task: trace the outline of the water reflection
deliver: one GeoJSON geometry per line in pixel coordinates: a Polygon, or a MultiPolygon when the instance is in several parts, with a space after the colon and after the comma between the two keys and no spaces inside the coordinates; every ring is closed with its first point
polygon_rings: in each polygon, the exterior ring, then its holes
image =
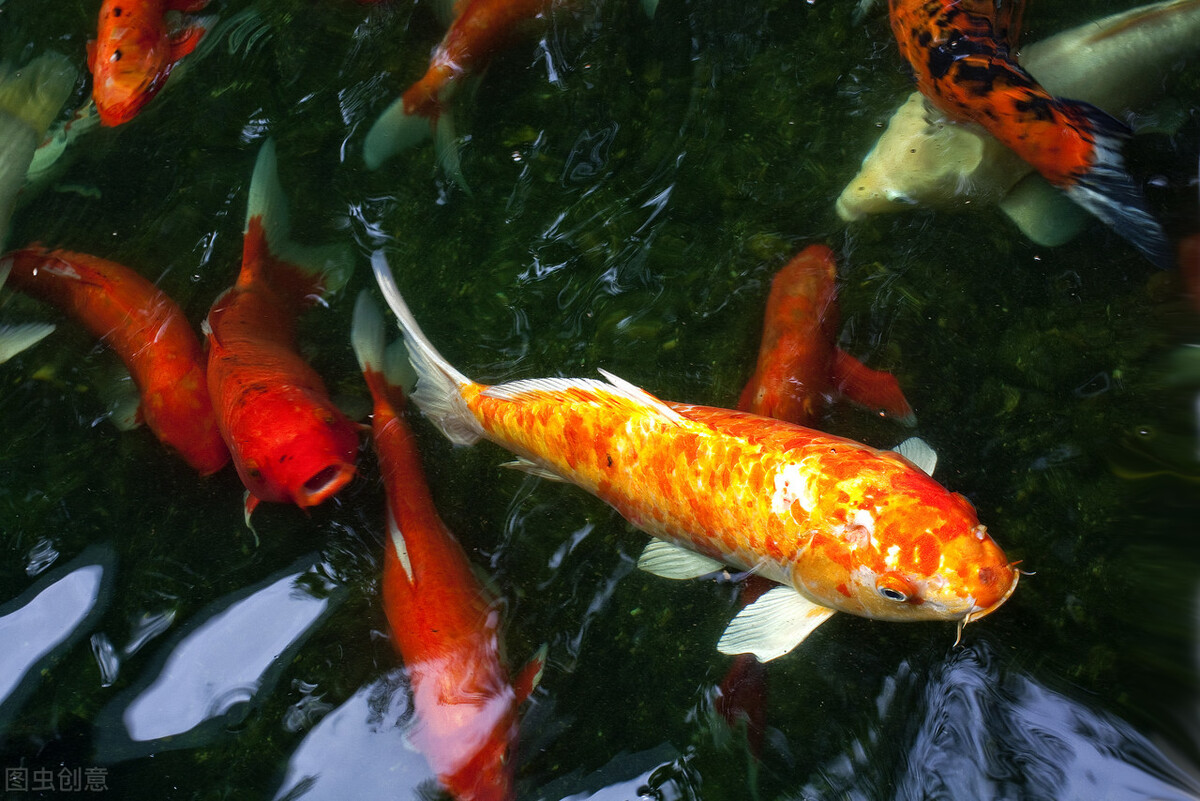
{"type": "Polygon", "coordinates": [[[97,726],[98,753],[103,761],[115,761],[169,748],[189,747],[212,738],[227,723],[242,719],[251,703],[269,692],[297,649],[343,595],[320,578],[320,568],[310,557],[283,574],[219,600],[197,614],[176,639],[163,648],[159,669],[146,671],[147,678],[120,695],[101,713],[97,726]]]}
{"type": "Polygon", "coordinates": [[[401,668],[360,689],[312,728],[291,757],[275,799],[315,801],[322,799],[411,798],[424,796],[422,788],[436,787],[436,779],[423,756],[408,743],[405,736],[413,718],[409,690],[401,668]]]}
{"type": "MultiPolygon", "coordinates": [[[[818,797],[920,799],[1045,799],[1055,801],[1106,799],[1158,799],[1162,801],[1200,798],[1200,783],[1125,721],[1054,690],[1002,663],[984,643],[956,651],[928,676],[918,676],[906,663],[887,683],[876,702],[889,731],[911,727],[907,750],[896,767],[899,777],[894,785],[879,774],[887,760],[873,760],[869,755],[878,752],[877,743],[856,743],[849,752],[821,771],[830,786],[816,793],[818,797]],[[908,727],[896,719],[915,708],[924,708],[924,717],[908,727]]],[[[817,788],[810,785],[799,797],[809,798],[817,788]]],[[[867,739],[874,741],[882,727],[867,739]]]]}
{"type": "Polygon", "coordinates": [[[40,681],[42,675],[55,660],[69,649],[77,639],[85,633],[104,610],[111,587],[114,558],[109,548],[96,546],[88,549],[79,557],[61,569],[48,574],[16,598],[0,607],[0,711],[0,731],[4,721],[13,715],[40,681]]]}

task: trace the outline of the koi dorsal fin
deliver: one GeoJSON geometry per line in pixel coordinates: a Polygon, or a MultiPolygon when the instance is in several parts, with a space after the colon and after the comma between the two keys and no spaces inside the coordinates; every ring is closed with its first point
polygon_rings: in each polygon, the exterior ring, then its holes
{"type": "Polygon", "coordinates": [[[581,402],[626,402],[653,412],[674,424],[682,424],[685,418],[678,412],[648,392],[602,369],[598,371],[608,380],[572,378],[557,378],[525,379],[488,387],[480,394],[491,398],[514,401],[525,401],[537,398],[581,402]]]}

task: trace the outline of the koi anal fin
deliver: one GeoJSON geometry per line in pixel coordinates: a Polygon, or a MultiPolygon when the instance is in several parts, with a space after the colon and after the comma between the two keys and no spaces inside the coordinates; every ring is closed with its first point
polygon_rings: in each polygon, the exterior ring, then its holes
{"type": "Polygon", "coordinates": [[[1064,100],[1086,117],[1094,137],[1095,157],[1089,169],[1062,187],[1068,196],[1108,225],[1140,251],[1157,266],[1165,268],[1171,264],[1170,248],[1164,230],[1148,209],[1142,191],[1126,170],[1120,148],[1130,136],[1130,130],[1104,112],[1088,104],[1064,100]]]}

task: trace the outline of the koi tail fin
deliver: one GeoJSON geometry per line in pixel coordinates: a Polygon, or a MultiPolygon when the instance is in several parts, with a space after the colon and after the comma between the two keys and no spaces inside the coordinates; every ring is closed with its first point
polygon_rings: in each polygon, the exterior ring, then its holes
{"type": "Polygon", "coordinates": [[[383,318],[367,291],[363,290],[359,295],[355,306],[351,331],[352,346],[373,398],[378,401],[385,398],[396,411],[404,407],[406,394],[412,391],[416,376],[409,362],[407,349],[400,339],[385,348],[385,332],[383,318]]]}
{"type": "Polygon", "coordinates": [[[11,72],[0,66],[0,250],[7,236],[9,221],[36,149],[45,135],[50,123],[71,92],[77,73],[66,57],[47,52],[20,69],[11,72]]]}
{"type": "Polygon", "coordinates": [[[45,53],[21,68],[5,74],[0,73],[0,114],[16,117],[32,129],[38,143],[44,137],[50,124],[70,95],[77,77],[77,71],[67,58],[57,53],[45,53]]]}
{"type": "Polygon", "coordinates": [[[1130,135],[1129,129],[1101,110],[1082,102],[1062,101],[1086,118],[1094,139],[1095,157],[1090,169],[1062,188],[1071,199],[1092,213],[1145,255],[1155,265],[1166,268],[1172,262],[1165,231],[1148,210],[1143,193],[1125,168],[1121,148],[1130,135]]]}
{"type": "Polygon", "coordinates": [[[916,416],[905,397],[897,379],[889,373],[871,369],[849,354],[839,348],[835,352],[832,372],[834,380],[840,393],[850,401],[871,411],[894,420],[900,424],[909,427],[916,426],[916,416]]]}
{"type": "Polygon", "coordinates": [[[453,113],[439,103],[436,113],[431,116],[421,111],[406,111],[404,96],[392,103],[373,124],[364,141],[363,150],[364,161],[368,169],[375,170],[394,155],[417,145],[432,135],[437,162],[454,183],[470,195],[470,189],[463,174],[454,124],[453,113]]]}
{"type": "Polygon", "coordinates": [[[353,264],[351,249],[343,244],[312,247],[298,244],[290,239],[290,218],[287,199],[278,176],[274,142],[268,139],[263,145],[258,156],[250,185],[243,253],[243,272],[260,270],[274,289],[291,298],[299,305],[309,305],[342,288],[352,272],[353,264]]]}
{"type": "Polygon", "coordinates": [[[455,444],[473,444],[484,435],[483,429],[468,407],[462,394],[464,389],[473,383],[440,355],[424,335],[399,292],[384,255],[378,251],[371,256],[374,275],[388,305],[397,318],[417,378],[412,397],[425,415],[455,444]]]}
{"type": "MultiPolygon", "coordinates": [[[[48,323],[28,323],[24,324],[10,325],[0,324],[0,364],[32,346],[47,336],[55,330],[55,325],[48,323]]],[[[11,270],[13,260],[9,257],[0,261],[0,288],[4,285],[11,270]]]]}

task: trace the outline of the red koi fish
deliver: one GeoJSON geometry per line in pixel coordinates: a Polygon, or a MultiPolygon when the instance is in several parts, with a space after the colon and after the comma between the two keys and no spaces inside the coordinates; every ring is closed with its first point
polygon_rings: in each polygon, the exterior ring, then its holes
{"type": "Polygon", "coordinates": [[[779,585],[737,615],[717,645],[725,653],[752,652],[765,661],[789,651],[836,611],[891,621],[953,620],[961,627],[996,610],[1014,591],[1019,574],[990,537],[967,499],[947,491],[902,456],[770,418],[728,410],[663,401],[603,370],[604,380],[551,378],[488,386],[471,381],[441,357],[422,333],[397,288],[381,253],[372,258],[376,278],[403,332],[418,379],[414,399],[425,413],[454,443],[469,444],[485,437],[518,455],[518,464],[533,473],[574,483],[610,504],[631,523],[654,537],[638,564],[651,572],[676,578],[703,575],[725,567],[753,571],[779,585]]]}
{"type": "Polygon", "coordinates": [[[352,334],[355,351],[374,402],[373,435],[386,490],[389,537],[385,549],[382,594],[394,646],[410,677],[417,723],[410,739],[425,756],[443,786],[456,800],[473,801],[513,799],[513,752],[517,737],[517,710],[532,691],[543,669],[544,653],[537,655],[513,682],[501,657],[498,608],[472,571],[467,555],[438,515],[422,471],[415,438],[400,416],[407,404],[397,376],[409,371],[403,350],[385,350],[383,318],[365,292],[356,304],[352,334]]]}
{"type": "Polygon", "coordinates": [[[319,375],[296,352],[295,324],[299,312],[343,284],[350,267],[350,253],[339,247],[305,249],[288,241],[287,203],[277,176],[274,144],[268,141],[259,153],[251,183],[241,271],[235,284],[215,301],[203,326],[209,342],[208,388],[216,410],[218,425],[248,492],[246,503],[247,518],[260,501],[295,503],[302,508],[317,505],[337,493],[354,475],[358,436],[356,426],[334,406],[319,375]]]}
{"type": "MultiPolygon", "coordinates": [[[[774,276],[766,307],[762,338],[755,372],[739,397],[738,410],[807,426],[815,422],[830,397],[840,391],[855,402],[910,425],[916,419],[894,376],[870,369],[835,345],[839,324],[836,297],[836,261],[833,252],[824,245],[809,245],[774,276]]],[[[732,727],[742,720],[752,755],[760,756],[766,729],[766,669],[753,654],[738,654],[720,685],[714,709],[732,727]]],[[[771,583],[757,576],[746,577],[738,599],[743,606],[753,603],[772,587],[771,583]]]]}
{"type": "Polygon", "coordinates": [[[915,424],[915,417],[895,378],[888,373],[872,370],[836,346],[839,323],[836,299],[836,261],[832,250],[822,245],[809,245],[774,276],[765,312],[764,326],[756,369],[739,398],[737,409],[806,426],[811,425],[832,395],[839,392],[854,402],[909,425],[915,424]]]}
{"type": "Polygon", "coordinates": [[[375,169],[394,154],[415,144],[432,132],[440,161],[447,172],[456,182],[465,187],[454,144],[454,132],[447,105],[462,79],[486,66],[493,56],[509,42],[520,25],[547,12],[553,0],[458,0],[454,6],[455,18],[434,53],[424,76],[408,88],[400,98],[387,108],[370,129],[364,142],[364,160],[369,169],[375,169]]]}
{"type": "Polygon", "coordinates": [[[1104,111],[1086,103],[1052,96],[1019,66],[1011,51],[1020,25],[1021,0],[889,0],[891,25],[902,54],[914,70],[920,90],[935,106],[956,119],[978,123],[1037,170],[1046,180],[1111,227],[1161,267],[1171,262],[1165,232],[1147,209],[1142,193],[1126,170],[1120,150],[1131,131],[1104,111]]]}
{"type": "Polygon", "coordinates": [[[161,290],[128,267],[90,255],[35,246],[9,253],[3,261],[11,266],[9,280],[15,289],[55,305],[115,350],[128,369],[140,394],[139,418],[162,441],[204,476],[216,472],[230,459],[229,452],[219,434],[205,379],[205,357],[200,341],[179,306],[161,290]]]}
{"type": "Polygon", "coordinates": [[[205,7],[209,0],[104,0],[101,7],[97,38],[87,44],[87,63],[93,77],[93,96],[103,126],[115,126],[131,120],[162,88],[176,63],[195,49],[207,30],[202,20],[180,25],[176,18],[180,12],[195,12],[205,7]]]}

